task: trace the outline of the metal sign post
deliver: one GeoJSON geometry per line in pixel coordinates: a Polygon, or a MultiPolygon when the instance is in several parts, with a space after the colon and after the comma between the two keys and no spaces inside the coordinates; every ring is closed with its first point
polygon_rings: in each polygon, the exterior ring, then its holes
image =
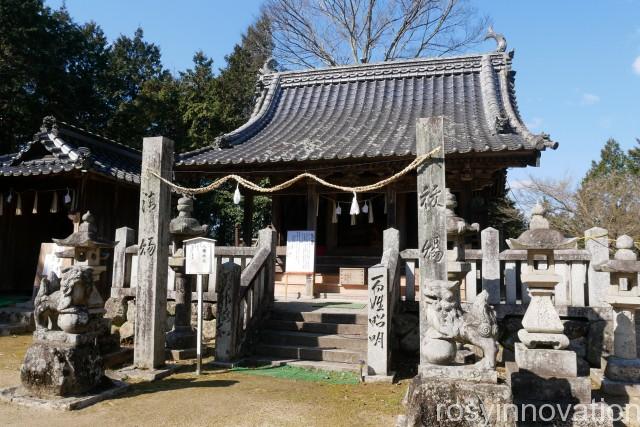
{"type": "Polygon", "coordinates": [[[196,374],[200,375],[201,371],[202,353],[203,306],[203,276],[209,276],[215,272],[214,250],[215,246],[215,240],[202,237],[198,237],[184,241],[185,255],[185,274],[197,274],[197,293],[198,297],[197,312],[197,359],[196,374]]]}

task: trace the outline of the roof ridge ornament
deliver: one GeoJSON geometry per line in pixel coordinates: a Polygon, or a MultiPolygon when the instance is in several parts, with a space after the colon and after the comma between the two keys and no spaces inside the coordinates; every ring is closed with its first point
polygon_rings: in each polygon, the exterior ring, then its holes
{"type": "Polygon", "coordinates": [[[496,33],[491,25],[490,25],[487,30],[484,40],[490,39],[494,39],[497,43],[496,52],[505,52],[507,47],[506,38],[500,33],[496,33]]]}
{"type": "Polygon", "coordinates": [[[41,126],[41,132],[52,133],[55,135],[59,134],[58,133],[58,125],[57,120],[54,116],[50,115],[44,117],[41,126]]]}

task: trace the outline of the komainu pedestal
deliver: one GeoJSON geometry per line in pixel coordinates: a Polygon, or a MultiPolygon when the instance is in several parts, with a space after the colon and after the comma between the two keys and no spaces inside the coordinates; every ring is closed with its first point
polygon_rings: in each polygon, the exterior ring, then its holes
{"type": "Polygon", "coordinates": [[[54,276],[50,279],[43,279],[34,303],[34,317],[36,325],[33,344],[27,350],[21,370],[21,381],[24,388],[34,396],[41,397],[71,396],[85,393],[98,385],[103,377],[102,359],[96,342],[98,337],[91,327],[88,305],[93,288],[93,269],[85,266],[75,265],[63,271],[60,279],[54,276]]]}

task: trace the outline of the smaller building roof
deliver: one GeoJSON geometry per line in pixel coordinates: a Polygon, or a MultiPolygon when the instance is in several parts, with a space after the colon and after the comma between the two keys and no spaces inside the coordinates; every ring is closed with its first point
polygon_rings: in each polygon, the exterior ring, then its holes
{"type": "Polygon", "coordinates": [[[27,176],[48,175],[66,173],[76,170],[86,170],[110,177],[120,181],[136,184],[140,184],[141,153],[134,149],[107,138],[76,127],[49,116],[44,118],[39,132],[35,134],[33,140],[28,143],[17,153],[0,156],[0,176],[27,176]]]}

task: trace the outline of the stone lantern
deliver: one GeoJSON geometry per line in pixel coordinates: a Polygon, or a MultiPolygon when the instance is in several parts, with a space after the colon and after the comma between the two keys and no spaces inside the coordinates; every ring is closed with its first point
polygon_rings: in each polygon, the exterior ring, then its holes
{"type": "Polygon", "coordinates": [[[102,273],[108,268],[102,263],[108,255],[101,252],[105,249],[112,249],[116,244],[116,242],[104,240],[97,237],[97,228],[94,217],[88,210],[83,216],[77,231],[63,239],[52,239],[57,245],[71,248],[70,250],[66,250],[56,253],[56,256],[60,258],[72,258],[74,265],[86,266],[91,268],[93,272],[93,280],[98,282],[102,273]]]}
{"type": "Polygon", "coordinates": [[[630,396],[640,396],[640,359],[638,355],[636,344],[635,311],[640,309],[640,290],[638,282],[640,270],[640,263],[633,249],[634,243],[630,236],[622,235],[616,239],[616,252],[613,259],[595,266],[593,270],[610,273],[610,285],[606,300],[613,307],[613,323],[614,333],[613,344],[614,350],[612,355],[608,357],[602,386],[604,391],[610,394],[630,396]]]}
{"type": "MultiPolygon", "coordinates": [[[[205,235],[207,229],[207,225],[200,225],[198,221],[192,217],[193,207],[193,199],[184,196],[179,199],[177,204],[178,216],[170,221],[169,229],[171,237],[171,254],[169,258],[169,266],[175,273],[175,320],[173,328],[166,336],[166,345],[168,349],[179,350],[193,349],[196,344],[196,334],[191,325],[191,297],[192,293],[189,279],[185,274],[185,257],[183,244],[184,240],[205,235]]],[[[181,358],[178,353],[177,357],[181,358]]]]}
{"type": "Polygon", "coordinates": [[[508,239],[507,244],[511,249],[526,250],[527,256],[526,266],[522,268],[521,280],[527,286],[531,299],[522,321],[523,328],[517,333],[521,342],[515,344],[515,358],[517,369],[512,366],[508,369],[515,399],[519,393],[530,394],[531,390],[544,389],[545,393],[540,396],[553,396],[548,400],[576,400],[585,403],[590,400],[590,384],[588,378],[578,377],[576,352],[566,349],[569,345],[569,338],[563,333],[564,328],[553,301],[556,286],[563,278],[555,272],[554,250],[575,248],[577,238],[565,238],[561,232],[550,228],[544,208],[538,203],[533,209],[529,229],[515,239],[508,239]]]}

